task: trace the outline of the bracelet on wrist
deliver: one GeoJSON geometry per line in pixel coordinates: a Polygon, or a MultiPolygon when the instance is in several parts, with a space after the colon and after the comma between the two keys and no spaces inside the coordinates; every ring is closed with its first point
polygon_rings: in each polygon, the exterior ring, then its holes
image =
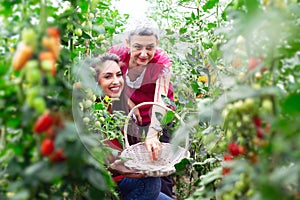
{"type": "Polygon", "coordinates": [[[152,128],[157,131],[159,136],[161,136],[163,134],[163,130],[161,126],[157,124],[153,125],[152,125],[148,128],[152,128]]]}

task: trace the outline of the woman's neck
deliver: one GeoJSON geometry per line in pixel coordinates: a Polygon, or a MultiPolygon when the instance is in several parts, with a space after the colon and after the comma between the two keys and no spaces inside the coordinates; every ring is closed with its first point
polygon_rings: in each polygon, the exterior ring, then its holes
{"type": "Polygon", "coordinates": [[[128,77],[129,77],[131,81],[135,81],[143,72],[145,70],[146,66],[137,66],[133,68],[129,68],[128,71],[128,77]]]}

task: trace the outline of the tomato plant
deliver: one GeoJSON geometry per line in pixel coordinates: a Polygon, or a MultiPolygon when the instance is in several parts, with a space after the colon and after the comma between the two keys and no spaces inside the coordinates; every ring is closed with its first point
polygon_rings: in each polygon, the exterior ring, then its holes
{"type": "MultiPolygon", "coordinates": [[[[291,169],[294,175],[299,173],[298,167],[294,167],[294,163],[298,163],[299,159],[295,155],[299,153],[299,148],[288,148],[296,145],[298,125],[291,129],[286,125],[292,116],[298,116],[300,110],[292,102],[298,98],[297,91],[299,75],[296,71],[299,67],[299,35],[295,33],[300,30],[296,21],[299,20],[299,4],[295,1],[221,1],[215,0],[166,2],[157,0],[152,16],[158,20],[164,29],[165,34],[161,43],[173,57],[174,78],[173,78],[178,111],[183,113],[189,123],[191,143],[190,147],[191,157],[189,164],[190,170],[180,172],[176,179],[177,199],[296,199],[300,197],[296,180],[284,175],[291,169]],[[185,172],[187,181],[181,182],[182,172],[185,172]],[[227,154],[236,155],[231,159],[227,154]],[[283,154],[289,158],[283,159],[283,154]]],[[[179,134],[186,134],[186,130],[178,130],[179,134]]],[[[187,169],[182,166],[177,169],[187,169]]]]}
{"type": "Polygon", "coordinates": [[[0,122],[1,126],[0,135],[0,199],[88,199],[105,198],[109,196],[116,196],[114,189],[115,185],[109,173],[104,166],[106,154],[98,144],[93,143],[92,135],[84,136],[86,143],[83,143],[77,132],[72,113],[72,85],[74,81],[72,74],[72,68],[76,61],[91,53],[98,54],[103,52],[111,45],[110,37],[121,27],[121,23],[125,18],[112,9],[110,1],[61,1],[57,2],[45,1],[29,1],[23,2],[17,1],[13,3],[1,0],[1,29],[0,82],[1,106],[0,122]],[[97,159],[87,151],[85,144],[99,151],[97,159]],[[106,37],[99,40],[97,36],[101,34],[106,37]],[[76,29],[82,29],[81,34],[75,33],[76,29]]]}

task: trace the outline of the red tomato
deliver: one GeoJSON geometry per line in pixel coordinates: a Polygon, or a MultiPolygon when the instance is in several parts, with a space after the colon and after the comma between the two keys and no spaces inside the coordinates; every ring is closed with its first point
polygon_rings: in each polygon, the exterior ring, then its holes
{"type": "Polygon", "coordinates": [[[47,30],[47,34],[52,37],[57,38],[61,37],[60,36],[60,32],[58,28],[54,27],[48,27],[47,30]]]}
{"type": "Polygon", "coordinates": [[[45,131],[51,127],[53,123],[54,120],[53,119],[50,115],[51,114],[46,113],[44,114],[38,118],[34,125],[34,132],[36,133],[40,133],[45,131]]]}
{"type": "Polygon", "coordinates": [[[246,151],[246,150],[245,146],[240,145],[239,148],[239,154],[241,155],[245,155],[246,151]]]}
{"type": "Polygon", "coordinates": [[[262,125],[262,121],[260,117],[256,115],[257,116],[254,116],[252,120],[253,120],[254,125],[257,127],[261,127],[262,125]]]}
{"type": "Polygon", "coordinates": [[[236,142],[232,142],[228,145],[228,149],[230,153],[234,156],[238,156],[240,153],[238,144],[234,143],[236,142]]]}
{"type": "Polygon", "coordinates": [[[51,155],[49,157],[51,161],[55,163],[57,162],[61,162],[66,160],[66,157],[64,155],[64,150],[62,149],[58,150],[57,150],[51,153],[51,155]]]}
{"type": "Polygon", "coordinates": [[[233,158],[230,154],[226,154],[225,156],[224,154],[224,161],[229,161],[233,160],[233,158]]]}
{"type": "Polygon", "coordinates": [[[47,138],[44,140],[43,141],[41,145],[40,150],[43,156],[47,156],[51,154],[54,150],[54,144],[53,140],[47,138]]]}

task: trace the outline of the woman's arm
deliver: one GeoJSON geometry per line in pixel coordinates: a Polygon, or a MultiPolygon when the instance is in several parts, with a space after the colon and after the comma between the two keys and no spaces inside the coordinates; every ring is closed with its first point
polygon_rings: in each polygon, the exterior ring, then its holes
{"type": "MultiPolygon", "coordinates": [[[[152,160],[157,160],[160,154],[161,148],[161,144],[159,140],[159,136],[162,130],[160,121],[156,118],[156,113],[160,113],[164,116],[166,114],[166,110],[154,104],[152,108],[151,121],[145,142],[146,148],[152,160]]],[[[156,80],[156,85],[154,98],[154,102],[161,103],[159,104],[165,105],[162,99],[162,95],[167,96],[169,88],[170,76],[169,72],[166,74],[158,78],[157,82],[156,80]]]]}

